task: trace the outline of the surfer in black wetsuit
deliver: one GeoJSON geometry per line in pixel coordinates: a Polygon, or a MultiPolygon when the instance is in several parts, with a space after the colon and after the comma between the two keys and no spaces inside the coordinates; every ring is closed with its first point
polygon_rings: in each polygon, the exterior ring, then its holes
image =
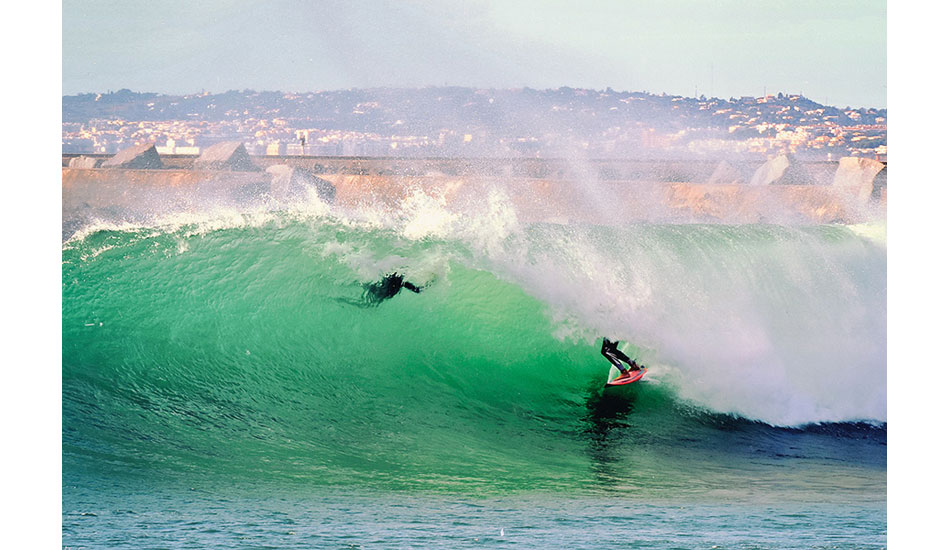
{"type": "Polygon", "coordinates": [[[611,341],[605,337],[603,339],[601,353],[616,367],[622,372],[618,379],[630,376],[635,372],[639,371],[641,368],[637,363],[622,352],[617,349],[619,341],[611,341]],[[627,364],[632,368],[628,369],[623,366],[623,362],[627,364]]]}
{"type": "Polygon", "coordinates": [[[364,298],[369,302],[378,305],[383,301],[393,297],[400,292],[403,287],[415,293],[420,293],[422,288],[404,279],[402,275],[394,272],[388,275],[378,282],[372,283],[365,286],[364,298]]]}

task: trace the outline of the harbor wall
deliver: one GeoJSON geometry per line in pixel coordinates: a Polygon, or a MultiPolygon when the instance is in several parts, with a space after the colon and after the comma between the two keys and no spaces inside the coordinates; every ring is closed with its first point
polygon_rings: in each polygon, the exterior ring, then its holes
{"type": "MultiPolygon", "coordinates": [[[[462,212],[466,201],[484,200],[488,193],[494,193],[513,205],[519,218],[528,221],[580,220],[593,223],[649,221],[653,222],[796,223],[858,223],[883,215],[886,207],[886,167],[880,165],[875,172],[862,165],[856,177],[847,177],[850,165],[834,163],[808,168],[822,177],[810,179],[811,184],[773,184],[753,186],[746,183],[706,183],[702,181],[665,181],[661,178],[637,179],[602,179],[595,174],[565,176],[548,165],[532,164],[542,172],[553,174],[546,177],[515,176],[509,164],[500,174],[460,160],[456,169],[444,169],[449,161],[441,159],[398,165],[375,164],[371,172],[366,165],[338,164],[335,173],[313,168],[313,162],[278,164],[263,163],[268,170],[253,172],[206,170],[173,167],[183,164],[163,158],[166,169],[62,168],[63,220],[120,214],[132,216],[143,211],[178,211],[216,206],[237,206],[300,197],[311,187],[325,201],[351,208],[368,204],[396,208],[414,193],[425,193],[462,212]]],[[[702,165],[711,172],[717,167],[702,165]]],[[[703,173],[694,166],[693,173],[703,173]]]]}

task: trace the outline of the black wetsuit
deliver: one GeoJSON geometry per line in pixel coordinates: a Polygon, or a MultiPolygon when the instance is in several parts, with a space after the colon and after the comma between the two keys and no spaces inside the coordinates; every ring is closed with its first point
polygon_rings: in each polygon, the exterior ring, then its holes
{"type": "Polygon", "coordinates": [[[393,273],[383,278],[381,281],[367,285],[364,295],[367,300],[372,303],[377,304],[398,294],[403,287],[413,292],[417,293],[421,292],[421,288],[410,282],[404,280],[403,276],[397,273],[393,273]]]}
{"type": "Polygon", "coordinates": [[[626,372],[628,369],[621,364],[626,363],[636,370],[640,369],[639,365],[625,354],[617,349],[618,343],[617,341],[611,341],[606,338],[603,338],[601,353],[615,366],[622,372],[626,372]]]}

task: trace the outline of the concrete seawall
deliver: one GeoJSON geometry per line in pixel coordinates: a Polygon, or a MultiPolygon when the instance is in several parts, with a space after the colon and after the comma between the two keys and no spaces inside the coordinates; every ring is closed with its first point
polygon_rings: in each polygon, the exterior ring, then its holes
{"type": "Polygon", "coordinates": [[[327,202],[333,202],[335,191],[330,183],[286,166],[286,170],[275,170],[264,172],[237,172],[206,170],[163,169],[159,170],[135,169],[62,168],[62,210],[64,239],[86,223],[96,220],[119,222],[135,222],[167,214],[213,210],[217,208],[243,208],[273,205],[315,196],[327,202]]]}
{"type": "Polygon", "coordinates": [[[63,213],[89,207],[144,207],[158,200],[176,202],[186,209],[190,204],[212,197],[225,203],[238,203],[270,190],[270,176],[261,173],[217,172],[182,170],[94,169],[62,168],[63,213]]]}
{"type": "Polygon", "coordinates": [[[594,190],[563,181],[532,178],[518,179],[378,176],[337,174],[322,176],[337,187],[337,203],[348,206],[370,203],[395,206],[418,190],[445,199],[447,205],[484,200],[485,192],[493,189],[503,192],[524,221],[557,221],[569,219],[601,224],[608,217],[617,221],[758,223],[762,222],[825,223],[857,223],[882,215],[885,207],[884,200],[862,200],[860,187],[807,186],[803,185],[775,185],[752,187],[742,184],[700,184],[676,182],[601,182],[594,190]]]}
{"type": "MultiPolygon", "coordinates": [[[[725,164],[738,182],[749,183],[764,161],[759,160],[731,161],[703,160],[591,159],[580,162],[563,159],[507,158],[431,158],[288,156],[253,156],[253,163],[262,169],[275,165],[287,165],[319,175],[328,174],[423,176],[427,175],[559,179],[593,178],[606,181],[652,181],[706,183],[713,179],[725,164]]],[[[801,161],[800,165],[819,185],[832,184],[839,161],[801,161]]],[[[161,155],[161,161],[167,169],[193,169],[198,159],[195,155],[161,155]]],[[[82,158],[102,163],[112,156],[105,154],[63,154],[63,167],[68,167],[71,160],[82,158]]],[[[886,186],[886,162],[882,177],[886,186]]]]}
{"type": "MultiPolygon", "coordinates": [[[[807,168],[814,184],[775,184],[752,186],[745,183],[703,183],[646,179],[603,179],[603,166],[587,178],[559,177],[558,164],[532,163],[536,172],[554,174],[546,177],[516,176],[507,168],[500,173],[460,159],[457,170],[445,159],[410,162],[403,159],[391,160],[399,165],[385,165],[386,159],[373,159],[377,173],[366,173],[365,165],[339,164],[335,173],[328,173],[322,161],[307,159],[304,165],[324,167],[309,171],[290,163],[267,163],[267,171],[250,172],[188,169],[62,168],[64,225],[94,218],[136,218],[153,212],[180,212],[204,208],[252,205],[269,201],[294,199],[312,188],[325,201],[351,208],[366,204],[396,208],[412,194],[421,192],[444,201],[446,207],[464,213],[468,202],[484,200],[488,192],[502,193],[522,221],[546,221],[577,220],[603,224],[607,219],[615,221],[762,223],[855,223],[883,217],[886,199],[886,169],[825,163],[807,168]]],[[[690,168],[699,177],[718,168],[708,162],[690,168]]],[[[181,161],[163,158],[164,166],[180,166],[181,161]]]]}

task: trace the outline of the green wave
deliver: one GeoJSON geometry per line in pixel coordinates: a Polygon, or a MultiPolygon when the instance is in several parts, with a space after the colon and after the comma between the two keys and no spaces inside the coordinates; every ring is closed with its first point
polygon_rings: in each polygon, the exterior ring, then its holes
{"type": "MultiPolygon", "coordinates": [[[[794,447],[824,458],[870,461],[875,468],[884,460],[882,454],[835,443],[836,438],[806,430],[785,430],[696,404],[663,378],[663,368],[632,387],[603,389],[608,364],[599,355],[598,327],[580,327],[522,273],[460,241],[432,238],[411,241],[391,230],[366,228],[327,220],[287,218],[208,230],[188,224],[168,229],[132,228],[96,231],[66,243],[63,250],[63,418],[64,475],[170,472],[187,476],[285,480],[313,484],[487,490],[598,487],[659,492],[701,490],[706,484],[748,483],[750,461],[741,472],[731,465],[756,449],[774,457],[794,447]],[[395,270],[426,287],[419,295],[405,291],[376,306],[364,300],[365,284],[395,270]]],[[[745,242],[788,238],[766,231],[694,228],[693,245],[674,234],[683,228],[652,229],[647,240],[677,254],[745,242]]],[[[525,242],[534,242],[524,265],[542,264],[555,239],[578,239],[576,234],[539,226],[506,247],[507,259],[525,242]]],[[[819,229],[820,241],[853,240],[837,230],[819,229]]]]}

